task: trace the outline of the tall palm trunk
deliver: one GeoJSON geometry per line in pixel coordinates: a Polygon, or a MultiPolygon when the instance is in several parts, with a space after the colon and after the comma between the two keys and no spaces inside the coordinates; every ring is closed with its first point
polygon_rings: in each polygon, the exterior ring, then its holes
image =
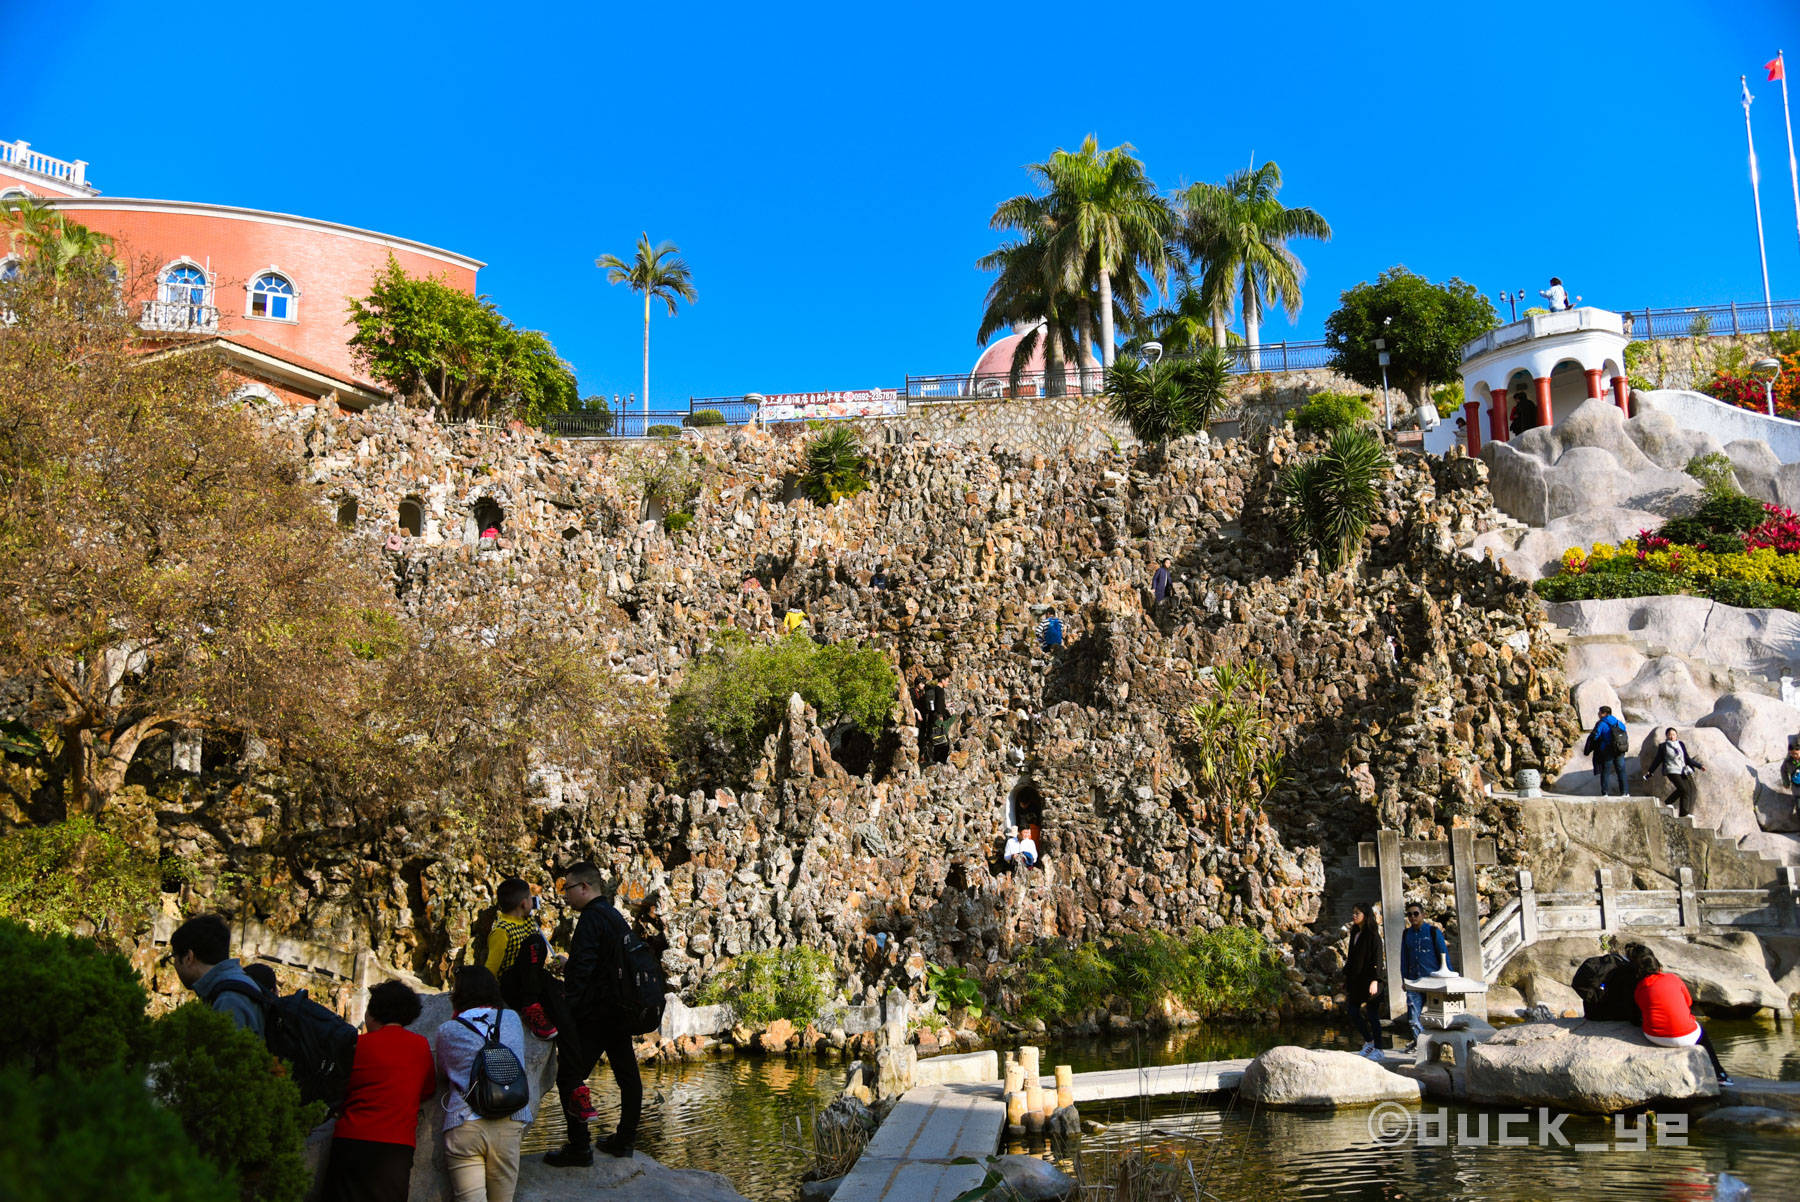
{"type": "Polygon", "coordinates": [[[1110,273],[1103,265],[1098,275],[1102,355],[1102,364],[1104,368],[1111,368],[1114,364],[1116,355],[1113,316],[1113,303],[1110,273]]]}
{"type": "Polygon", "coordinates": [[[1210,323],[1215,347],[1222,350],[1227,346],[1226,326],[1223,311],[1216,307],[1212,310],[1210,317],[1210,323]]]}
{"type": "Polygon", "coordinates": [[[1248,371],[1253,373],[1260,371],[1259,333],[1260,327],[1260,310],[1251,286],[1247,280],[1244,293],[1244,318],[1247,352],[1248,371]]]}
{"type": "Polygon", "coordinates": [[[642,374],[643,390],[643,411],[645,419],[645,435],[647,436],[650,411],[649,386],[649,356],[651,295],[646,291],[644,305],[643,364],[642,374]]]}
{"type": "Polygon", "coordinates": [[[1088,395],[1093,391],[1090,368],[1089,334],[1091,326],[1091,316],[1090,303],[1084,292],[1077,303],[1078,335],[1078,360],[1081,395],[1088,395]]]}
{"type": "Polygon", "coordinates": [[[1044,335],[1046,339],[1045,354],[1045,375],[1043,395],[1047,397],[1060,397],[1066,393],[1066,370],[1063,359],[1063,349],[1055,320],[1045,324],[1044,335]]]}

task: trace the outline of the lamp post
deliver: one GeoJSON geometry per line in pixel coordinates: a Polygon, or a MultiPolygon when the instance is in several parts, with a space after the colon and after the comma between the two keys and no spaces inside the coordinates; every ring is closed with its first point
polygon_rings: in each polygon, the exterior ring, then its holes
{"type": "Polygon", "coordinates": [[[1753,362],[1750,367],[1751,377],[1764,383],[1767,415],[1771,417],[1775,416],[1773,393],[1774,384],[1781,374],[1782,369],[1779,360],[1772,357],[1766,357],[1753,362]]]}
{"type": "Polygon", "coordinates": [[[1159,341],[1147,341],[1142,346],[1142,353],[1149,364],[1153,365],[1159,362],[1165,350],[1159,341]]]}
{"type": "Polygon", "coordinates": [[[1510,293],[1503,289],[1498,297],[1509,304],[1510,321],[1516,322],[1518,317],[1517,308],[1518,301],[1525,299],[1525,292],[1522,288],[1516,292],[1510,293]]]}
{"type": "MultiPolygon", "coordinates": [[[[1393,424],[1387,375],[1387,367],[1391,364],[1385,336],[1374,340],[1374,347],[1378,353],[1378,363],[1381,368],[1384,411],[1386,429],[1393,430],[1393,424]]],[[[1391,316],[1383,318],[1383,330],[1385,335],[1392,320],[1391,316]]]]}

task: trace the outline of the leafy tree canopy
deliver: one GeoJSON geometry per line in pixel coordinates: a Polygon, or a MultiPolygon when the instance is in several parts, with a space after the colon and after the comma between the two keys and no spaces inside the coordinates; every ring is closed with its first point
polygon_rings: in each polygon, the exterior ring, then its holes
{"type": "Polygon", "coordinates": [[[141,980],[126,956],[105,950],[89,938],[35,932],[13,922],[0,919],[0,1003],[11,1017],[0,1029],[0,1068],[19,1068],[36,1077],[62,1070],[86,1076],[117,1068],[132,1069],[142,1066],[148,1044],[150,1023],[145,1013],[148,997],[141,980]]]}
{"type": "Polygon", "coordinates": [[[1375,283],[1361,283],[1343,293],[1339,308],[1326,320],[1326,342],[1334,353],[1332,367],[1366,387],[1379,388],[1383,380],[1374,340],[1385,339],[1391,358],[1388,381],[1406,393],[1416,405],[1427,401],[1430,385],[1456,377],[1464,344],[1499,324],[1493,305],[1473,286],[1455,277],[1436,285],[1399,265],[1383,272],[1375,283]]]}
{"type": "Polygon", "coordinates": [[[542,333],[515,328],[486,297],[469,295],[438,278],[410,277],[391,256],[368,296],[351,301],[350,316],[357,331],[349,342],[358,363],[376,379],[410,398],[424,396],[436,401],[451,419],[517,418],[534,424],[547,415],[567,410],[578,401],[575,376],[542,333]]]}

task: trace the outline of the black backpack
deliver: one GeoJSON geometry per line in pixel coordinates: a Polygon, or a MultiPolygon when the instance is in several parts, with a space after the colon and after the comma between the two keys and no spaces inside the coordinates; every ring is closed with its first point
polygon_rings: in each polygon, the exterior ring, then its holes
{"type": "Polygon", "coordinates": [[[1570,984],[1583,1003],[1584,1018],[1591,1020],[1628,1022],[1638,1026],[1642,1021],[1634,994],[1638,979],[1637,972],[1624,957],[1614,952],[1588,958],[1581,963],[1570,984]]]}
{"type": "Polygon", "coordinates": [[[462,1096],[475,1114],[482,1118],[508,1118],[530,1102],[529,1085],[524,1068],[513,1051],[500,1042],[498,1035],[503,1013],[496,1011],[489,1031],[484,1034],[474,1023],[460,1017],[455,1020],[482,1038],[484,1042],[471,1063],[467,1087],[462,1096]]]}
{"type": "Polygon", "coordinates": [[[329,1008],[311,999],[303,989],[282,998],[246,982],[228,979],[219,983],[212,996],[228,991],[252,998],[262,1006],[264,1017],[264,1041],[270,1052],[288,1064],[303,1103],[323,1100],[333,1115],[341,1109],[354,1063],[358,1034],[353,1026],[329,1008]]]}
{"type": "Polygon", "coordinates": [[[1612,728],[1611,737],[1611,749],[1614,755],[1622,757],[1628,754],[1630,743],[1628,734],[1623,724],[1617,724],[1612,728]]]}
{"type": "Polygon", "coordinates": [[[608,906],[606,915],[621,937],[618,980],[611,999],[612,1016],[624,1031],[632,1035],[646,1034],[659,1028],[666,1002],[666,982],[657,953],[632,931],[629,924],[615,908],[608,906]]]}

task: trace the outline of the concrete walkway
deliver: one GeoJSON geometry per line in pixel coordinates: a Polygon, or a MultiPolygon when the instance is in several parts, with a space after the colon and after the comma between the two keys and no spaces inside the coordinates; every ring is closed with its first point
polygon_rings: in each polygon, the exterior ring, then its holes
{"type": "MultiPolygon", "coordinates": [[[[986,1173],[985,1159],[997,1153],[1007,1117],[999,1080],[972,1083],[933,1084],[916,1087],[901,1097],[834,1196],[834,1202],[946,1202],[981,1183],[986,1173]],[[966,1157],[975,1163],[951,1163],[966,1157]]],[[[1076,1074],[1071,1081],[1076,1105],[1109,1100],[1199,1094],[1235,1089],[1249,1060],[1229,1060],[1076,1074]]],[[[1041,1079],[1053,1098],[1054,1075],[1041,1079]]]]}

